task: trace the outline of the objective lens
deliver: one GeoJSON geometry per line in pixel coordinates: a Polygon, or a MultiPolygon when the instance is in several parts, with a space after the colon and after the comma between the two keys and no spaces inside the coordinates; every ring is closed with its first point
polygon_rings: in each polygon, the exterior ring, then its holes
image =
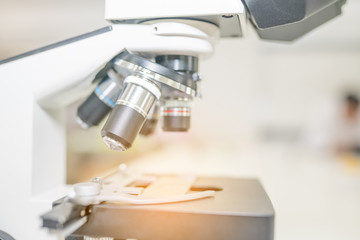
{"type": "Polygon", "coordinates": [[[191,102],[192,102],[190,98],[177,98],[173,99],[166,99],[163,101],[163,105],[161,109],[162,123],[162,129],[165,131],[188,131],[190,127],[191,107],[191,102]]]}
{"type": "Polygon", "coordinates": [[[104,143],[110,148],[114,150],[124,151],[132,146],[133,142],[140,131],[147,117],[150,110],[157,99],[159,99],[161,94],[160,89],[151,79],[141,72],[137,72],[126,78],[124,82],[125,86],[124,90],[115,105],[101,132],[104,143]]]}
{"type": "MultiPolygon", "coordinates": [[[[191,108],[192,98],[188,95],[184,93],[176,91],[169,91],[168,93],[164,93],[165,96],[162,102],[161,112],[162,120],[162,129],[165,131],[188,131],[190,127],[191,112],[191,108]]],[[[160,55],[155,58],[157,63],[174,70],[180,74],[187,77],[190,82],[194,83],[200,80],[198,73],[198,58],[193,56],[177,55],[160,55]]]]}
{"type": "Polygon", "coordinates": [[[158,122],[159,114],[159,107],[158,103],[155,103],[148,115],[148,117],[145,122],[142,128],[141,127],[140,135],[144,136],[148,136],[154,133],[155,130],[158,122]]]}
{"type": "Polygon", "coordinates": [[[111,110],[115,105],[115,103],[121,92],[122,88],[120,84],[115,80],[111,78],[107,77],[95,88],[93,93],[79,106],[77,113],[77,121],[79,125],[83,128],[87,128],[98,125],[105,117],[111,110]]]}

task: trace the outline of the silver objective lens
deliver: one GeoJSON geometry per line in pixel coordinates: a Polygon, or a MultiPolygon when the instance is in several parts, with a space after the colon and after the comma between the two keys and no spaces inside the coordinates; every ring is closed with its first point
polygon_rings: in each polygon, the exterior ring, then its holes
{"type": "Polygon", "coordinates": [[[145,74],[147,73],[137,72],[126,78],[124,82],[125,87],[121,95],[115,105],[101,132],[104,143],[110,148],[114,150],[123,151],[131,147],[134,140],[140,131],[147,117],[150,110],[154,106],[155,101],[159,99],[161,94],[160,87],[152,81],[152,79],[145,74]]]}

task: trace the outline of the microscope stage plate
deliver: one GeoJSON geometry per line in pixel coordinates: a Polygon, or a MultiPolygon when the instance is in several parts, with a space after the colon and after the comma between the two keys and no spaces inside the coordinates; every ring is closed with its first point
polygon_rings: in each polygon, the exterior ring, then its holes
{"type": "Polygon", "coordinates": [[[88,218],[88,222],[75,232],[73,236],[111,237],[117,239],[124,239],[128,238],[144,240],[157,239],[245,239],[259,240],[273,239],[274,219],[274,211],[270,200],[258,180],[252,179],[218,178],[198,177],[190,189],[190,191],[216,190],[214,197],[191,201],[165,204],[143,205],[135,205],[106,202],[98,205],[94,205],[91,213],[88,218]]]}

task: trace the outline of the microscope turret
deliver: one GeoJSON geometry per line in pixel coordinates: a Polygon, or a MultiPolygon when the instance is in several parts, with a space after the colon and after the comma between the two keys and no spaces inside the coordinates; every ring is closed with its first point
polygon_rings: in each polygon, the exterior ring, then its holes
{"type": "Polygon", "coordinates": [[[160,107],[162,127],[163,131],[187,131],[190,127],[191,107],[192,99],[201,94],[197,91],[200,78],[197,72],[198,66],[198,62],[197,57],[180,55],[163,55],[155,57],[156,63],[150,60],[124,50],[105,66],[111,67],[104,78],[95,89],[95,90],[78,109],[78,121],[80,125],[86,127],[98,125],[103,118],[112,110],[101,132],[104,143],[110,148],[114,150],[124,151],[130,147],[139,133],[149,134],[155,126],[155,121],[160,107]],[[115,75],[119,75],[119,73],[123,73],[122,80],[116,79],[115,75]]]}

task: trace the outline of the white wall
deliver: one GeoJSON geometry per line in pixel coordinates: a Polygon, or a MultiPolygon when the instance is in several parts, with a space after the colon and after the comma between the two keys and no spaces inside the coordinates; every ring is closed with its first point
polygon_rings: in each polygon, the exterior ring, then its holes
{"type": "Polygon", "coordinates": [[[98,29],[109,24],[104,19],[104,0],[94,0],[90,1],[84,0],[18,0],[14,1],[0,0],[0,59],[4,59],[16,55],[35,49],[69,38],[98,29]]]}
{"type": "Polygon", "coordinates": [[[260,41],[253,31],[249,31],[247,37],[243,39],[227,39],[221,40],[214,57],[202,63],[201,70],[204,79],[202,85],[204,98],[196,102],[193,121],[194,128],[199,134],[214,135],[239,139],[250,139],[261,130],[265,128],[284,128],[293,129],[301,127],[306,120],[310,109],[319,102],[325,99],[341,100],[343,92],[349,90],[360,93],[360,29],[358,25],[360,18],[358,14],[360,7],[360,1],[350,1],[345,5],[343,15],[322,26],[293,43],[284,44],[260,41]]]}

